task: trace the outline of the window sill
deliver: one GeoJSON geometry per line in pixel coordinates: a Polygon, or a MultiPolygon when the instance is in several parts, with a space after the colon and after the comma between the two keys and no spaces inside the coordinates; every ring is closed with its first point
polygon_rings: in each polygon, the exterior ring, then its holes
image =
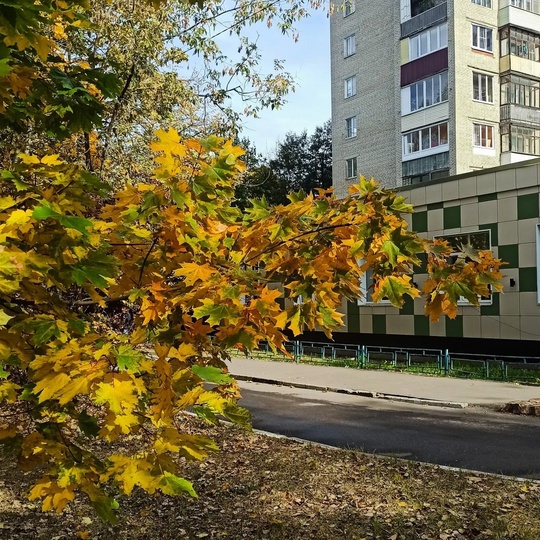
{"type": "Polygon", "coordinates": [[[494,58],[494,52],[492,51],[487,50],[474,47],[473,45],[471,48],[472,51],[494,58]]]}
{"type": "Polygon", "coordinates": [[[402,153],[402,161],[409,161],[424,157],[441,153],[448,152],[449,150],[449,144],[443,144],[436,147],[431,148],[428,150],[424,150],[407,154],[402,153]]]}
{"type": "Polygon", "coordinates": [[[476,103],[488,105],[495,105],[494,102],[495,101],[488,102],[490,101],[485,101],[473,98],[472,102],[476,103]]]}

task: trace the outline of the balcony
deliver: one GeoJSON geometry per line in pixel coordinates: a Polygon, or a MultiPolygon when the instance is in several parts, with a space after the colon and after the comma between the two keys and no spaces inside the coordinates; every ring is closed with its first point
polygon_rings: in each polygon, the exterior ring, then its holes
{"type": "Polygon", "coordinates": [[[508,54],[500,57],[499,64],[500,64],[499,69],[501,74],[511,72],[516,74],[520,73],[530,77],[540,79],[540,62],[538,62],[524,58],[512,54],[508,54]]]}
{"type": "Polygon", "coordinates": [[[422,30],[430,27],[438,23],[444,22],[447,18],[447,3],[444,2],[415,16],[401,24],[401,39],[405,38],[422,30]]]}
{"type": "Polygon", "coordinates": [[[540,0],[501,0],[498,16],[498,23],[499,27],[503,27],[509,25],[515,26],[537,32],[540,27],[540,0]]]}
{"type": "Polygon", "coordinates": [[[536,128],[540,127],[540,109],[532,107],[521,106],[516,104],[507,104],[501,105],[500,112],[500,119],[501,123],[511,123],[528,124],[536,128]]]}

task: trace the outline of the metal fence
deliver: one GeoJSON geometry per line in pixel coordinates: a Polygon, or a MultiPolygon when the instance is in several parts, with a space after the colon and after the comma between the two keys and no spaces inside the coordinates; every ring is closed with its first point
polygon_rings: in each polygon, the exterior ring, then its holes
{"type": "Polygon", "coordinates": [[[379,369],[447,376],[492,380],[532,383],[540,383],[540,357],[516,356],[501,356],[484,354],[458,353],[440,349],[402,348],[345,344],[332,344],[316,342],[291,341],[284,344],[290,358],[278,351],[273,351],[267,342],[261,342],[258,349],[251,353],[251,357],[274,361],[293,361],[297,363],[346,367],[362,369],[379,369]]]}

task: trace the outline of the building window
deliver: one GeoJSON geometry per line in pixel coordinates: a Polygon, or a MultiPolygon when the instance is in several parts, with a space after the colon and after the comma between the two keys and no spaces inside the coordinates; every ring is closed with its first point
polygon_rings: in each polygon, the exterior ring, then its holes
{"type": "Polygon", "coordinates": [[[422,128],[403,135],[403,153],[404,157],[409,155],[434,149],[442,151],[448,150],[448,125],[447,122],[422,128]]]}
{"type": "Polygon", "coordinates": [[[493,76],[475,72],[473,72],[473,99],[477,101],[488,103],[493,103],[493,76]]]}
{"type": "Polygon", "coordinates": [[[505,124],[501,124],[501,150],[504,152],[520,153],[530,155],[536,155],[540,156],[540,129],[514,125],[505,124]]]}
{"type": "Polygon", "coordinates": [[[448,46],[448,28],[447,23],[445,23],[426,30],[415,36],[410,38],[409,45],[409,54],[410,60],[413,60],[431,53],[448,46]]]}
{"type": "Polygon", "coordinates": [[[402,114],[407,114],[448,100],[448,72],[444,72],[415,83],[402,89],[402,114]]]}
{"type": "Polygon", "coordinates": [[[343,12],[345,18],[355,12],[355,4],[354,0],[346,0],[344,4],[343,5],[343,12]]]}
{"type": "MultiPolygon", "coordinates": [[[[436,238],[447,241],[454,250],[454,252],[449,259],[450,264],[455,262],[465,246],[469,246],[476,250],[483,251],[491,249],[490,231],[476,231],[478,232],[462,233],[451,235],[437,236],[436,238]]],[[[490,305],[492,302],[492,295],[480,296],[479,301],[481,305],[490,305]]],[[[468,301],[465,297],[461,297],[458,301],[458,305],[469,305],[468,301]]]]}
{"type": "Polygon", "coordinates": [[[473,124],[473,145],[477,147],[488,148],[492,149],[494,146],[493,130],[494,130],[493,126],[489,125],[481,124],[473,124]]]}
{"type": "Polygon", "coordinates": [[[356,116],[348,118],[345,120],[346,124],[346,138],[349,138],[356,137],[357,133],[357,120],[356,116]]]}
{"type": "MultiPolygon", "coordinates": [[[[375,282],[372,269],[367,269],[360,279],[360,284],[361,296],[358,300],[358,305],[366,305],[373,304],[373,295],[375,282]]],[[[391,304],[391,303],[387,297],[384,297],[378,301],[378,305],[391,304]]],[[[366,262],[362,260],[358,262],[361,267],[365,263],[366,262]]]]}
{"type": "Polygon", "coordinates": [[[344,40],[344,57],[347,57],[352,55],[355,54],[356,50],[356,42],[355,35],[347,36],[344,40]]]}
{"type": "Polygon", "coordinates": [[[505,56],[510,54],[538,62],[540,62],[540,35],[522,30],[513,27],[509,28],[507,27],[502,30],[500,35],[501,43],[501,56],[505,56]]]}
{"type": "Polygon", "coordinates": [[[353,76],[346,79],[345,78],[344,91],[345,98],[348,98],[353,96],[356,95],[356,76],[353,76]]]}
{"type": "Polygon", "coordinates": [[[538,5],[535,5],[532,0],[510,0],[510,5],[512,6],[532,12],[537,13],[539,13],[539,9],[538,5]]]}
{"type": "Polygon", "coordinates": [[[472,2],[472,3],[485,7],[490,8],[492,7],[491,0],[471,0],[472,2]]]}
{"type": "Polygon", "coordinates": [[[347,179],[356,179],[357,175],[358,175],[357,170],[357,159],[358,158],[354,157],[346,160],[346,169],[347,179]]]}
{"type": "Polygon", "coordinates": [[[540,108],[540,82],[535,80],[525,78],[514,75],[507,75],[501,78],[501,105],[510,104],[515,104],[528,107],[540,108]]]}
{"type": "Polygon", "coordinates": [[[493,52],[493,40],[492,42],[493,29],[474,24],[472,26],[472,47],[476,49],[489,52],[493,52]]]}
{"type": "Polygon", "coordinates": [[[447,0],[411,0],[411,16],[414,17],[445,2],[447,0]]]}

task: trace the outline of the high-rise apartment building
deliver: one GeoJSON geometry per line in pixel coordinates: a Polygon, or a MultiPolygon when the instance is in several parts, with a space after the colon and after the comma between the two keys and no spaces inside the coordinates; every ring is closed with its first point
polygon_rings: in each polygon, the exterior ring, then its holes
{"type": "Polygon", "coordinates": [[[390,187],[414,184],[512,163],[540,156],[540,0],[383,0],[364,2],[348,0],[331,18],[333,166],[334,184],[338,195],[345,195],[349,184],[360,174],[374,177],[390,187]]]}

